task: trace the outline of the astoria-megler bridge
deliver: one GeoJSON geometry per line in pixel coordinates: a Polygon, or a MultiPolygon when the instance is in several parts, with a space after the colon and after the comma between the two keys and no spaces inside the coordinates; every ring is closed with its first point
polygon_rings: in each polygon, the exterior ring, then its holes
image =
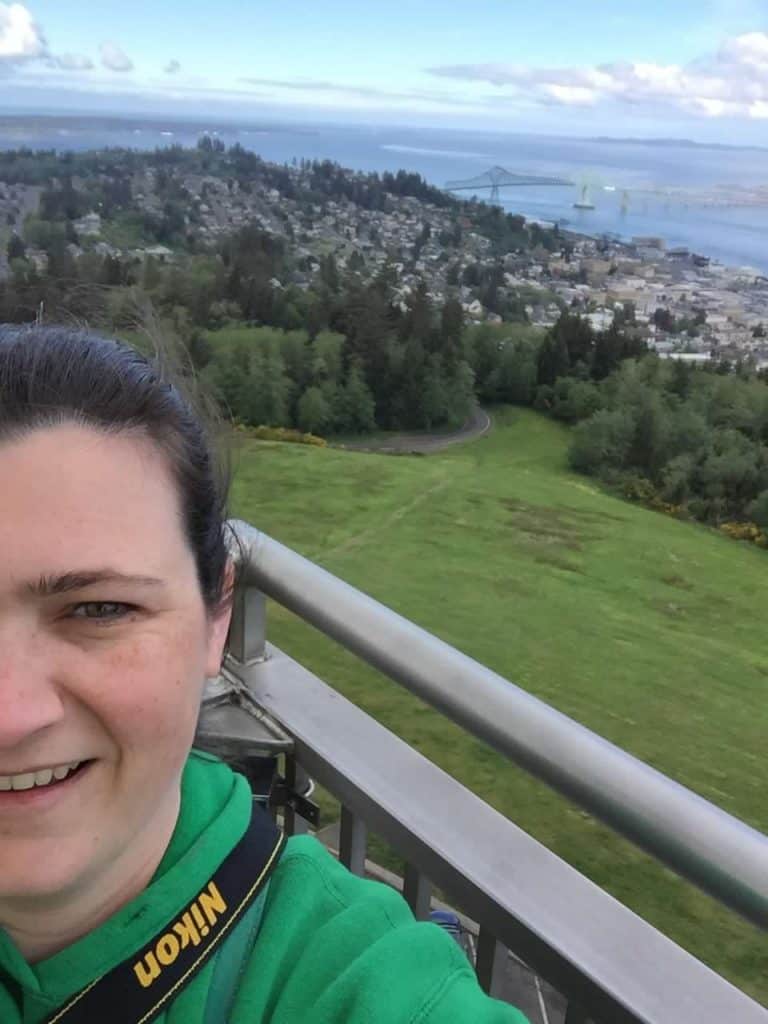
{"type": "Polygon", "coordinates": [[[497,165],[482,174],[469,179],[448,181],[445,185],[446,190],[452,191],[467,190],[475,192],[481,189],[490,189],[490,198],[491,202],[498,200],[500,187],[541,186],[574,186],[576,182],[565,178],[530,175],[524,175],[511,172],[497,165]]]}

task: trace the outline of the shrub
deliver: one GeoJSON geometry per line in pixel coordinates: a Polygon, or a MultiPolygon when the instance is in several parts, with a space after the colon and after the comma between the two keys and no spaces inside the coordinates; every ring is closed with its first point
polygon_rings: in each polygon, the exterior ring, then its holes
{"type": "Polygon", "coordinates": [[[243,424],[236,424],[237,431],[256,440],[277,441],[281,442],[302,444],[322,447],[326,447],[327,443],[325,439],[316,435],[299,431],[294,429],[282,427],[274,427],[262,425],[255,427],[247,426],[243,424]]]}
{"type": "Polygon", "coordinates": [[[751,522],[743,522],[729,521],[722,523],[719,527],[720,531],[732,539],[751,542],[763,547],[768,546],[768,538],[758,524],[751,522]]]}
{"type": "Polygon", "coordinates": [[[569,452],[569,461],[572,469],[592,475],[606,475],[623,468],[633,436],[634,426],[632,416],[626,410],[601,410],[574,428],[573,439],[569,452]]]}

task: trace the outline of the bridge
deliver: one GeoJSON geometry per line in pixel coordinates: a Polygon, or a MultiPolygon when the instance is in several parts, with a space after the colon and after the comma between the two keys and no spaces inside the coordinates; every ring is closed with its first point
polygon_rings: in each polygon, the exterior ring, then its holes
{"type": "Polygon", "coordinates": [[[491,202],[499,200],[499,188],[504,187],[541,186],[574,186],[574,182],[567,178],[517,174],[497,165],[485,172],[469,179],[447,181],[444,188],[449,191],[471,191],[475,192],[481,189],[490,189],[490,198],[491,202]]]}
{"type": "Polygon", "coordinates": [[[431,705],[433,709],[563,795],[757,927],[768,926],[768,838],[278,542],[242,522],[233,522],[232,553],[240,567],[223,674],[208,683],[195,744],[238,765],[290,836],[318,826],[317,808],[312,802],[310,777],[341,801],[341,818],[335,850],[352,873],[369,874],[368,836],[376,832],[405,860],[400,887],[417,918],[428,919],[436,888],[477,923],[477,942],[470,958],[481,984],[489,993],[520,1005],[534,1024],[768,1024],[768,1011],[513,823],[266,638],[266,597],[271,598],[431,705]]]}

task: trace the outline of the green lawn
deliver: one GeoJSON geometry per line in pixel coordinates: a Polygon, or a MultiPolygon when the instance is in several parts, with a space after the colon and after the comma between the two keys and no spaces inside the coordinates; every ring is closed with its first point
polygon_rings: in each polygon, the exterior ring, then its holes
{"type": "MultiPolygon", "coordinates": [[[[243,442],[236,459],[233,512],[369,593],[594,730],[763,831],[768,832],[765,755],[768,732],[768,644],[760,612],[768,568],[768,553],[618,500],[566,469],[567,430],[527,410],[498,410],[491,435],[427,458],[392,457],[286,444],[243,442]]],[[[765,938],[599,824],[278,607],[270,610],[270,637],[552,849],[761,1001],[768,1003],[765,938]]]]}

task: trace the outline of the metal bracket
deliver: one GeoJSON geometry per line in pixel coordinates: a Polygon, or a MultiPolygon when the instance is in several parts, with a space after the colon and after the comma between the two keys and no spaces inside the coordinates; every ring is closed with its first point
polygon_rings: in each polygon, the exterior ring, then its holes
{"type": "Polygon", "coordinates": [[[318,805],[303,795],[298,793],[289,786],[285,778],[278,776],[275,782],[270,803],[274,807],[289,807],[298,815],[314,827],[318,828],[320,819],[320,809],[318,805]]]}

